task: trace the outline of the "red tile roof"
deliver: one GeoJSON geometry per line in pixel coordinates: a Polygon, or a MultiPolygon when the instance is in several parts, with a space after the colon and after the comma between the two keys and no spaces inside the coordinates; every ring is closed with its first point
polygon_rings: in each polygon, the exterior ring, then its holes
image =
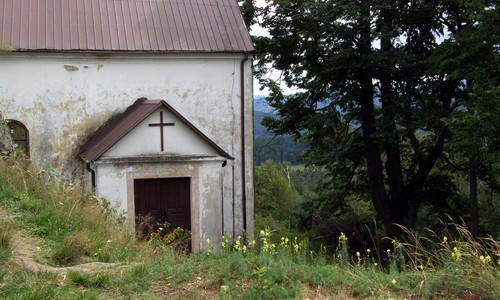
{"type": "Polygon", "coordinates": [[[148,100],[145,98],[139,98],[134,104],[130,106],[122,113],[111,119],[109,123],[105,125],[95,132],[80,148],[80,156],[84,161],[88,163],[96,160],[147,117],[159,108],[164,107],[178,118],[182,122],[196,134],[206,142],[223,157],[229,159],[234,159],[227,153],[199,130],[178,112],[163,100],[148,100]]]}
{"type": "Polygon", "coordinates": [[[91,51],[184,52],[250,52],[255,50],[239,9],[236,0],[0,0],[0,49],[6,50],[35,51],[91,51]]]}

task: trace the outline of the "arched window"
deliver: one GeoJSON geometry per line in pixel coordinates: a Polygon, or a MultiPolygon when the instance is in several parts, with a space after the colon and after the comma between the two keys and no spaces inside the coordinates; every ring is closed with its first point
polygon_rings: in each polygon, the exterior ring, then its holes
{"type": "Polygon", "coordinates": [[[18,150],[19,151],[23,151],[28,157],[29,155],[29,133],[25,125],[22,123],[18,121],[14,120],[7,120],[7,124],[10,131],[11,137],[13,142],[18,150]]]}

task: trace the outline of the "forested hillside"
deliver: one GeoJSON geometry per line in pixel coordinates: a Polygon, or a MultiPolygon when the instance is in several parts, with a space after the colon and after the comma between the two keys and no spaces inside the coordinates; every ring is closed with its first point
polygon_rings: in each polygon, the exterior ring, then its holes
{"type": "Polygon", "coordinates": [[[307,145],[293,140],[291,136],[287,135],[275,135],[264,126],[262,124],[263,117],[277,117],[276,113],[267,103],[264,96],[254,96],[254,149],[255,163],[259,165],[267,160],[271,160],[275,162],[290,162],[292,165],[303,164],[303,162],[299,161],[300,156],[304,154],[307,148],[307,145]]]}

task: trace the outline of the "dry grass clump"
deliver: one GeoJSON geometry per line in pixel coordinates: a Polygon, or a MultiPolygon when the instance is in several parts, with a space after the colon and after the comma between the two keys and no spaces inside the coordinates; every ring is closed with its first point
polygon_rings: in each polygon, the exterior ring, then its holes
{"type": "Polygon", "coordinates": [[[422,279],[420,286],[424,289],[432,290],[440,283],[445,283],[446,288],[452,291],[473,291],[492,298],[500,297],[500,242],[491,237],[475,239],[465,225],[452,222],[444,224],[444,234],[438,234],[432,230],[428,230],[430,237],[423,237],[413,231],[405,230],[408,239],[403,243],[396,242],[405,254],[408,267],[416,271],[422,279]]]}
{"type": "Polygon", "coordinates": [[[11,251],[12,245],[11,246],[12,233],[11,226],[10,222],[2,220],[0,220],[0,264],[1,264],[5,262],[9,259],[11,251]]]}

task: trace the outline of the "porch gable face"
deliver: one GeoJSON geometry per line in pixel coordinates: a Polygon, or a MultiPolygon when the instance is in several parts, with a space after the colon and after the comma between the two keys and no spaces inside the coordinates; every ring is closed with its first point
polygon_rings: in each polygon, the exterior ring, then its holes
{"type": "Polygon", "coordinates": [[[174,115],[165,108],[160,107],[146,118],[126,135],[122,138],[101,156],[102,158],[121,157],[132,157],[156,155],[166,155],[185,156],[189,155],[196,156],[218,156],[218,153],[174,115]]]}

